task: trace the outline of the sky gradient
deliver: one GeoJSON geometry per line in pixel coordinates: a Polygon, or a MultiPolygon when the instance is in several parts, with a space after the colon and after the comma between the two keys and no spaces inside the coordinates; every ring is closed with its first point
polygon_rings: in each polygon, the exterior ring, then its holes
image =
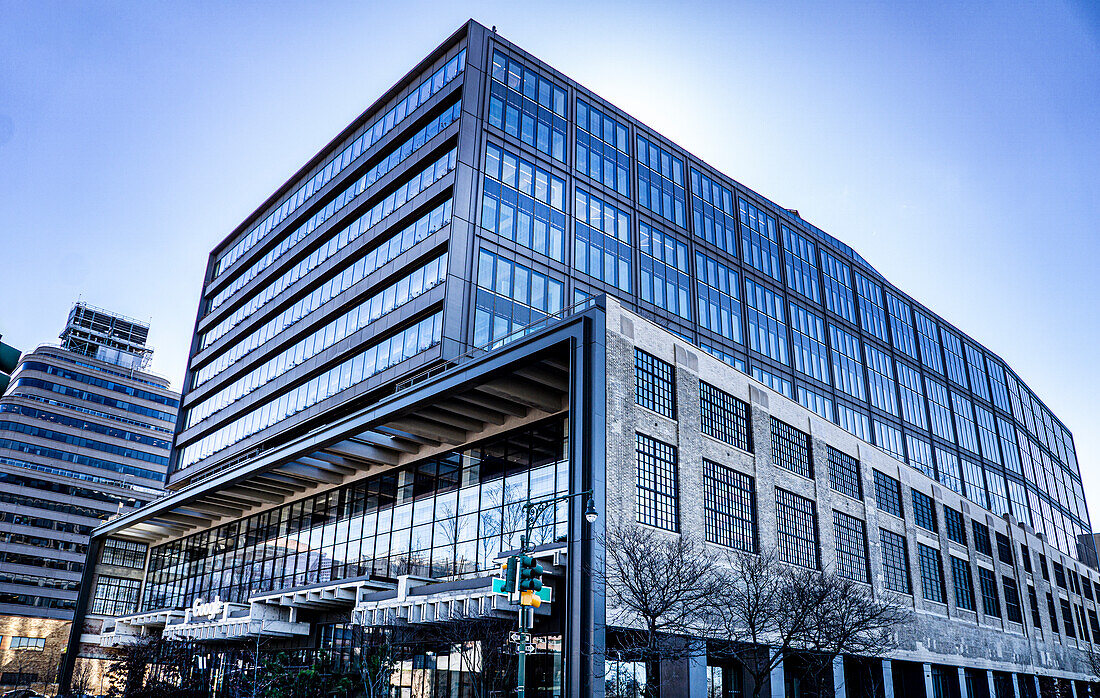
{"type": "Polygon", "coordinates": [[[1084,2],[968,3],[827,2],[601,3],[430,3],[57,3],[0,1],[0,239],[6,252],[0,278],[0,334],[22,350],[55,340],[77,298],[150,322],[155,370],[180,386],[208,253],[280,184],[462,22],[471,16],[553,65],[720,170],[853,246],[885,277],[1002,357],[1073,431],[1091,515],[1100,518],[1100,368],[1100,274],[1100,8],[1084,2]]]}

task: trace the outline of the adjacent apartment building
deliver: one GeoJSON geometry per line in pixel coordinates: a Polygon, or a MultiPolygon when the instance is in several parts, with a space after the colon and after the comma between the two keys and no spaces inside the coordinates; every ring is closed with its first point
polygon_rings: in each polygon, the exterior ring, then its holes
{"type": "MultiPolygon", "coordinates": [[[[331,672],[352,671],[373,628],[397,629],[418,641],[398,657],[391,681],[407,695],[450,695],[486,672],[501,635],[459,640],[438,629],[515,622],[515,609],[491,590],[500,557],[527,532],[547,570],[553,600],[538,609],[529,687],[538,695],[635,695],[652,678],[617,642],[594,567],[608,520],[705,538],[708,545],[744,551],[777,550],[787,564],[841,571],[876,593],[899,594],[916,614],[895,653],[840,663],[832,690],[857,694],[873,683],[889,696],[1033,698],[1092,685],[1086,657],[1099,640],[1100,581],[1072,434],[999,356],[888,282],[849,246],[710,166],[499,35],[471,21],[452,35],[341,133],[212,251],[204,279],[165,498],[96,529],[88,565],[118,540],[149,548],[137,607],[106,620],[99,643],[116,649],[151,637],[188,643],[193,663],[180,671],[218,691],[247,678],[248,646],[290,653],[304,666],[322,660],[331,672]],[[560,494],[580,496],[525,522],[523,503],[560,494]],[[590,495],[601,516],[589,524],[578,505],[590,495]]],[[[748,688],[739,666],[718,658],[695,658],[660,675],[666,695],[740,695],[748,688]]],[[[768,685],[767,694],[800,693],[795,667],[786,667],[768,685]]],[[[83,585],[77,617],[98,613],[98,585],[83,585]]]]}
{"type": "MultiPolygon", "coordinates": [[[[149,326],[78,302],[72,309],[58,345],[43,345],[21,357],[0,400],[0,682],[0,689],[35,686],[39,690],[57,682],[58,665],[68,640],[91,533],[96,526],[150,502],[162,492],[179,398],[169,387],[168,381],[144,371],[152,350],[145,345],[149,326]]],[[[126,598],[136,603],[146,551],[143,544],[113,539],[104,550],[101,584],[110,590],[111,604],[98,611],[116,612],[127,609],[126,598]]]]}

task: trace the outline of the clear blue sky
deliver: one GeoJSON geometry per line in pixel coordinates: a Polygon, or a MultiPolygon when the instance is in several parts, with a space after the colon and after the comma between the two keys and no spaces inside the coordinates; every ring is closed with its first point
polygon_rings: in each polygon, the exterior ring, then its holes
{"type": "Polygon", "coordinates": [[[0,240],[5,254],[0,279],[0,333],[21,349],[54,340],[76,298],[151,322],[155,369],[180,384],[208,251],[272,191],[419,59],[470,16],[499,31],[735,178],[852,245],[885,276],[1005,358],[1074,432],[1093,517],[1100,519],[1100,370],[1097,366],[1100,233],[1100,10],[1087,3],[830,2],[600,3],[355,3],[0,2],[0,240]]]}

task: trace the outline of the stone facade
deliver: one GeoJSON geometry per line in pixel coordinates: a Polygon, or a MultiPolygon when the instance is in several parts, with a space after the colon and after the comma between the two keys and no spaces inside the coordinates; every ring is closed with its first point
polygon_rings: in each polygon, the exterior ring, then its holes
{"type": "Polygon", "coordinates": [[[58,667],[67,643],[71,622],[62,620],[9,615],[0,616],[0,674],[4,675],[0,682],[0,692],[19,687],[28,687],[41,693],[56,688],[58,667]],[[40,638],[45,640],[43,649],[11,649],[14,637],[40,638]],[[33,675],[32,681],[10,681],[13,674],[33,675]]]}
{"type": "Polygon", "coordinates": [[[609,298],[607,324],[607,510],[610,521],[636,522],[636,487],[635,434],[643,434],[677,447],[680,531],[704,539],[702,459],[717,462],[754,477],[758,542],[763,551],[778,546],[775,489],[782,488],[815,501],[820,559],[826,570],[836,563],[832,510],[841,511],[865,522],[872,594],[893,594],[884,588],[879,528],[906,536],[912,594],[900,596],[913,609],[914,621],[899,632],[900,646],[890,659],[916,663],[1090,681],[1085,654],[1091,647],[1086,639],[1067,636],[1059,605],[1063,599],[1087,612],[1097,610],[1095,593],[1084,597],[1038,573],[1036,555],[1041,554],[1094,584],[1100,575],[1048,545],[1028,527],[1007,516],[998,517],[914,469],[652,323],[627,311],[609,298]],[[750,404],[754,452],[749,453],[702,434],[700,426],[699,381],[704,381],[750,404]],[[676,420],[661,416],[635,404],[635,347],[675,366],[676,420]],[[811,435],[814,478],[808,479],[772,464],[772,417],[811,435]],[[831,488],[827,446],[859,459],[863,498],[860,502],[831,488]],[[917,542],[941,551],[947,604],[923,598],[917,556],[917,542]],[[875,505],[874,469],[901,481],[903,518],[884,512],[875,505]],[[957,608],[949,557],[967,560],[972,567],[976,612],[957,608]],[[977,566],[996,572],[1002,617],[983,614],[977,566]],[[938,533],[914,526],[912,489],[934,497],[938,533]],[[1005,576],[1017,580],[1023,624],[1007,621],[1001,581],[1005,576]],[[947,539],[943,506],[962,512],[967,528],[967,546],[947,539]],[[988,526],[993,544],[992,557],[975,550],[972,519],[988,526]],[[1013,564],[1002,562],[997,555],[996,533],[1009,537],[1013,564]],[[1052,629],[1046,602],[1048,592],[1058,607],[1059,632],[1052,629]],[[1021,543],[1031,552],[1034,575],[1022,568],[1021,543]],[[1032,615],[1028,591],[1033,585],[1039,602],[1039,613],[1032,615]]]}

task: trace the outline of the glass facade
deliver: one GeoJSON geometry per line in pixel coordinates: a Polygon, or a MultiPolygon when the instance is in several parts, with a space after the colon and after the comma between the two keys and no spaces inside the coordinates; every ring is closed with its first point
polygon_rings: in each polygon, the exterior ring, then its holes
{"type": "MultiPolygon", "coordinates": [[[[223,601],[244,602],[256,592],[372,574],[386,579],[405,574],[453,578],[500,568],[495,558],[502,550],[517,549],[526,524],[523,503],[532,498],[568,491],[564,420],[555,419],[464,449],[451,451],[404,468],[392,470],[228,524],[152,548],[142,609],[189,606],[195,598],[219,596],[223,601]]],[[[546,544],[565,534],[565,506],[549,509],[532,529],[532,541],[546,544]]]]}
{"type": "MultiPolygon", "coordinates": [[[[522,254],[542,255],[575,271],[548,275],[568,299],[604,289],[652,316],[657,309],[677,321],[678,333],[846,429],[951,486],[1033,525],[1065,553],[1077,556],[1077,537],[1090,530],[1071,436],[1052,414],[998,358],[892,286],[848,246],[711,169],[545,66],[509,48],[494,47],[489,54],[485,119],[491,140],[477,169],[482,173],[477,229],[489,239],[504,239],[522,254]],[[982,488],[967,478],[961,458],[983,471],[982,488]],[[983,481],[998,465],[1006,471],[1006,483],[983,481]],[[575,145],[566,147],[572,119],[575,145]]],[[[371,157],[391,168],[409,158],[457,118],[460,94],[422,114],[424,101],[464,72],[465,54],[459,54],[417,84],[427,85],[370,134],[369,141],[416,118],[397,146],[371,157]]],[[[258,308],[239,301],[255,272],[240,272],[241,287],[230,292],[226,281],[207,310],[218,312],[205,336],[214,339],[258,308]]],[[[512,332],[516,323],[486,319],[505,316],[482,308],[468,342],[498,341],[512,332]]],[[[250,233],[218,256],[219,271],[260,243],[283,251],[283,244],[250,233]]],[[[338,167],[302,190],[328,196],[327,179],[347,165],[341,154],[338,167]]],[[[293,194],[294,203],[275,218],[295,218],[300,195],[293,194]]],[[[220,353],[199,370],[227,364],[228,353],[220,353]]],[[[281,251],[266,262],[279,265],[281,251]]],[[[535,270],[528,261],[512,262],[535,270]]]]}

